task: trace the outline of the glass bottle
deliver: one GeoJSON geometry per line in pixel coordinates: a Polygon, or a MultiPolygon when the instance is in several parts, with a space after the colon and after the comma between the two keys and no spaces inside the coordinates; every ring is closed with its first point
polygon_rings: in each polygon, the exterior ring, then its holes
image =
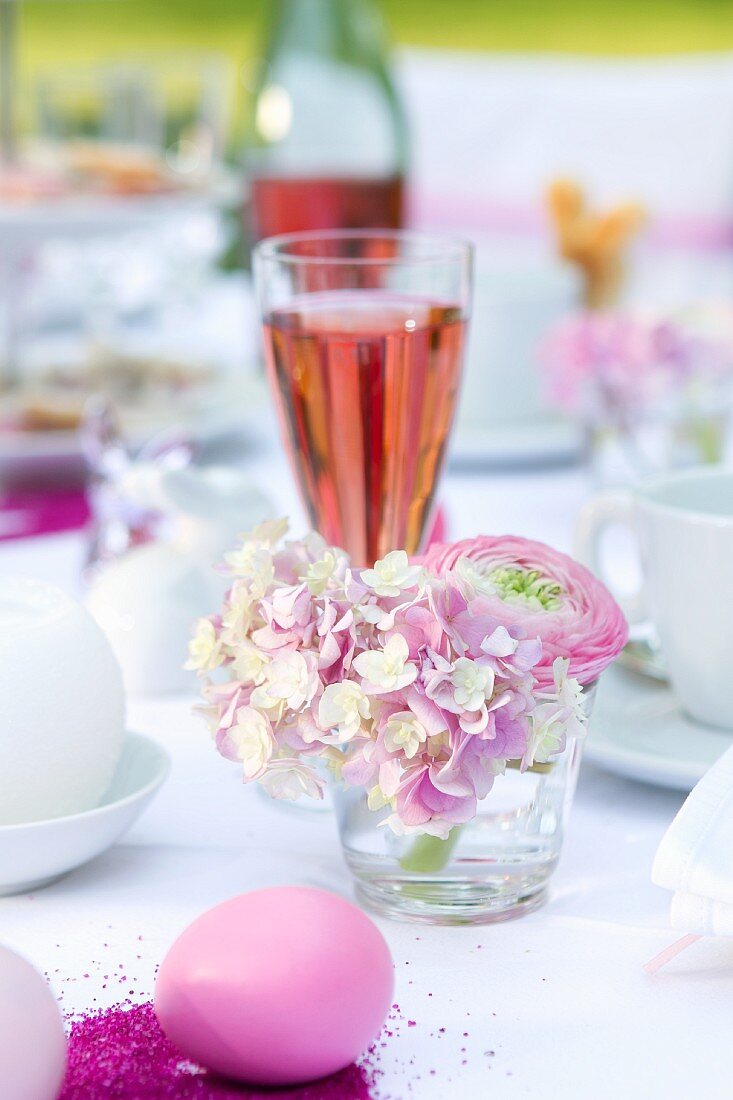
{"type": "Polygon", "coordinates": [[[402,106],[391,75],[382,25],[372,0],[273,0],[266,52],[254,88],[247,161],[251,190],[251,227],[253,239],[306,230],[374,228],[401,228],[404,220],[404,176],[406,164],[406,127],[402,106]]]}

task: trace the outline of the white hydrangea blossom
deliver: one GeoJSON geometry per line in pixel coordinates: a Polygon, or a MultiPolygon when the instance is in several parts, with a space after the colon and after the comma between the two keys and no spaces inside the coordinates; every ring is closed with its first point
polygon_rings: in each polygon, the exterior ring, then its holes
{"type": "Polygon", "coordinates": [[[206,618],[198,619],[195,634],[189,644],[189,657],[184,667],[189,670],[204,672],[213,671],[221,665],[224,659],[221,641],[212,622],[206,618]]]}
{"type": "Polygon", "coordinates": [[[370,717],[370,701],[358,683],[347,680],[328,685],[324,690],[319,701],[318,718],[322,729],[334,729],[337,742],[343,744],[353,739],[361,730],[363,721],[370,717]]]}
{"type": "Polygon", "coordinates": [[[245,780],[259,779],[265,772],[273,752],[274,742],[270,725],[266,717],[253,707],[245,706],[237,710],[234,724],[228,729],[228,736],[240,761],[242,762],[245,780]]]}
{"type": "Polygon", "coordinates": [[[423,567],[411,565],[407,554],[404,550],[395,550],[376,562],[373,569],[367,569],[362,572],[361,580],[379,596],[386,597],[398,597],[403,590],[417,586],[422,582],[425,575],[423,567]]]}
{"type": "Polygon", "coordinates": [[[399,690],[409,685],[416,679],[418,670],[415,664],[409,661],[409,647],[404,637],[400,634],[394,634],[389,639],[383,649],[366,651],[358,655],[354,661],[354,668],[368,683],[367,691],[371,690],[375,694],[399,690]]]}
{"type": "Polygon", "coordinates": [[[410,711],[394,713],[385,724],[384,733],[384,745],[388,752],[403,752],[407,759],[412,759],[418,751],[421,745],[427,741],[427,732],[424,727],[410,711]]]}

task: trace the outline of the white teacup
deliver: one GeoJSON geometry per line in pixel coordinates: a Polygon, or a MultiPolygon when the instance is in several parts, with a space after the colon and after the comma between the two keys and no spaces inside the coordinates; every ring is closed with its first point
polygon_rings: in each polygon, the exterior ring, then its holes
{"type": "Polygon", "coordinates": [[[717,467],[703,467],[661,475],[641,483],[634,491],[607,493],[592,500],[581,513],[577,534],[577,553],[599,576],[603,576],[599,551],[603,529],[618,522],[631,526],[640,540],[644,589],[632,597],[617,596],[632,625],[650,617],[656,627],[673,686],[691,717],[705,724],[733,730],[733,471],[717,467]]]}

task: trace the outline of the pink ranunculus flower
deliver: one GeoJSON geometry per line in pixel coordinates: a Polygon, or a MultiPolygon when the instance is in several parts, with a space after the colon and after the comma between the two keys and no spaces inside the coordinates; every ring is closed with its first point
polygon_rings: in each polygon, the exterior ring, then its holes
{"type": "Polygon", "coordinates": [[[619,606],[604,585],[586,568],[567,555],[539,542],[513,536],[480,536],[451,544],[432,547],[421,561],[430,574],[437,576],[454,575],[465,594],[474,597],[473,606],[507,626],[523,628],[525,638],[540,638],[543,654],[531,671],[541,685],[553,683],[553,662],[558,657],[570,658],[570,675],[584,685],[594,681],[619,653],[628,639],[628,626],[619,606]]]}

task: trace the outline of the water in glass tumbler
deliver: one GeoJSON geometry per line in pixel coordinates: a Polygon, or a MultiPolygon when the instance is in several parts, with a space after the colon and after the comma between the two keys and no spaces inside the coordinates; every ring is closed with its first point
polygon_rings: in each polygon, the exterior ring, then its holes
{"type": "Polygon", "coordinates": [[[313,525],[331,543],[345,547],[356,565],[370,564],[395,548],[418,551],[445,454],[459,384],[466,321],[461,306],[449,302],[373,289],[304,293],[265,315],[265,347],[271,385],[277,401],[286,447],[313,525]]]}

